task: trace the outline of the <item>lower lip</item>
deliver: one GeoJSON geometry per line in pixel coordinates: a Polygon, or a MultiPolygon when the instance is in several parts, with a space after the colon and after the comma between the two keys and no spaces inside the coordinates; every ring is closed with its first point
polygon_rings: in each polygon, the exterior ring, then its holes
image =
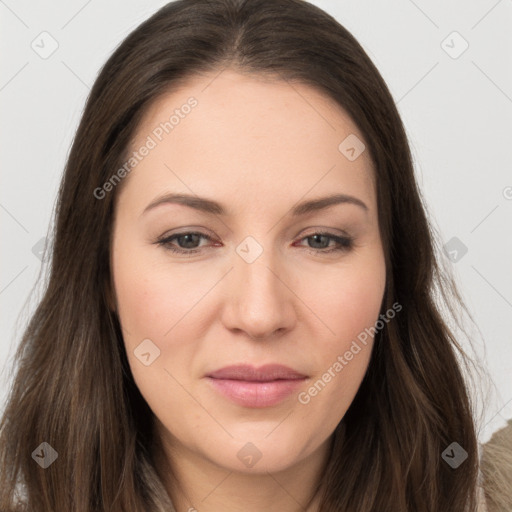
{"type": "Polygon", "coordinates": [[[208,379],[217,391],[234,402],[242,406],[254,408],[270,407],[278,404],[299,388],[306,378],[299,379],[281,380],[262,382],[222,379],[215,379],[208,376],[208,379]]]}

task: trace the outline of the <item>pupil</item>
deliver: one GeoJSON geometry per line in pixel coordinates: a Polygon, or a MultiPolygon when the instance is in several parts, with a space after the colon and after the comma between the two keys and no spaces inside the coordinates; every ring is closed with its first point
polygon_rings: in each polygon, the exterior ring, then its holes
{"type": "MultiPolygon", "coordinates": [[[[189,246],[190,242],[192,242],[192,245],[194,245],[194,241],[193,240],[191,241],[191,237],[196,237],[195,243],[197,240],[198,235],[196,234],[185,234],[187,235],[183,235],[179,238],[183,239],[187,239],[186,243],[185,241],[186,248],[194,248],[189,246]]],[[[179,245],[184,245],[182,244],[181,244],[179,245]]]]}
{"type": "Polygon", "coordinates": [[[319,245],[322,245],[321,242],[319,242],[319,239],[323,237],[324,238],[326,238],[325,235],[312,235],[314,236],[310,237],[314,239],[314,243],[318,243],[317,242],[321,244],[319,245]]]}

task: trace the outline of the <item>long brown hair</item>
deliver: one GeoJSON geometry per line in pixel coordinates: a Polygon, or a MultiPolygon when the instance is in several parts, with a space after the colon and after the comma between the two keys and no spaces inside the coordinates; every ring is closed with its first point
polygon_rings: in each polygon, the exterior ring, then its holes
{"type": "Polygon", "coordinates": [[[375,168],[381,236],[386,257],[387,277],[382,313],[398,302],[404,309],[376,335],[370,364],[359,391],[333,436],[332,452],[319,487],[322,512],[452,512],[474,510],[478,465],[478,450],[473,411],[464,372],[468,360],[440,310],[439,295],[461,300],[452,279],[441,269],[434,234],[416,183],[407,137],[392,96],[374,64],[351,34],[332,17],[303,0],[181,0],[167,4],[126,38],[103,67],[91,91],[68,158],[58,197],[49,277],[43,297],[24,334],[16,355],[16,373],[0,427],[0,509],[32,511],[84,512],[99,511],[165,511],[171,505],[152,460],[152,412],[136,388],[127,360],[118,319],[109,307],[111,229],[117,188],[98,199],[96,191],[122,166],[140,118],[152,103],[198,72],[218,73],[227,67],[245,73],[311,85],[344,107],[363,134],[375,168]],[[58,454],[57,460],[45,469],[36,464],[32,452],[46,441],[58,454]],[[467,458],[456,470],[444,461],[441,453],[455,441],[467,454],[467,458]]]}

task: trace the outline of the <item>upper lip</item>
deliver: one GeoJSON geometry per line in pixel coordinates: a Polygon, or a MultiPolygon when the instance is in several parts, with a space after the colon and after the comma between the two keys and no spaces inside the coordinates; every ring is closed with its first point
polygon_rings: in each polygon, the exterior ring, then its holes
{"type": "Polygon", "coordinates": [[[240,380],[247,381],[266,382],[280,379],[283,380],[302,379],[307,376],[300,373],[286,366],[278,364],[269,364],[258,367],[245,364],[240,365],[234,365],[225,367],[208,374],[207,377],[218,379],[240,380]]]}

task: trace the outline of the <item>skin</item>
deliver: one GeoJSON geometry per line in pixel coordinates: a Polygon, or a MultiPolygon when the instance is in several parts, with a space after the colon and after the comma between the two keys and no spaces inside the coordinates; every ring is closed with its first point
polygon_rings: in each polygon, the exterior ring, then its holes
{"type": "MultiPolygon", "coordinates": [[[[132,170],[117,192],[112,247],[113,305],[119,316],[130,366],[137,385],[154,414],[157,440],[154,457],[177,511],[302,511],[313,495],[328,456],[332,434],[351,403],[367,370],[373,339],[307,404],[300,403],[295,393],[273,407],[251,408],[238,405],[216,392],[205,378],[207,373],[232,364],[282,363],[308,376],[299,391],[307,391],[348,350],[358,334],[378,320],[385,287],[385,261],[380,235],[372,164],[368,150],[351,162],[337,148],[350,133],[364,139],[346,112],[326,96],[310,87],[226,70],[219,74],[196,76],[178,90],[163,96],[147,110],[134,138],[132,150],[140,147],[157,125],[194,95],[199,104],[132,170]],[[220,202],[229,214],[222,216],[199,212],[185,205],[164,204],[142,213],[154,199],[168,192],[193,194],[220,202]],[[369,210],[345,202],[293,219],[289,211],[298,202],[335,193],[349,194],[363,201],[369,210]],[[201,251],[190,256],[173,253],[155,242],[160,238],[188,231],[201,231],[214,239],[174,239],[171,245],[180,249],[197,248],[201,251]],[[338,245],[332,238],[307,238],[322,229],[342,237],[346,232],[354,238],[352,249],[329,253],[321,252],[338,245]],[[264,251],[254,262],[248,264],[235,250],[248,235],[254,238],[264,251]],[[133,353],[144,339],[151,339],[161,354],[147,367],[133,353]],[[250,469],[236,455],[249,441],[258,448],[262,458],[250,469]]],[[[319,510],[317,499],[306,510],[319,510]]]]}

